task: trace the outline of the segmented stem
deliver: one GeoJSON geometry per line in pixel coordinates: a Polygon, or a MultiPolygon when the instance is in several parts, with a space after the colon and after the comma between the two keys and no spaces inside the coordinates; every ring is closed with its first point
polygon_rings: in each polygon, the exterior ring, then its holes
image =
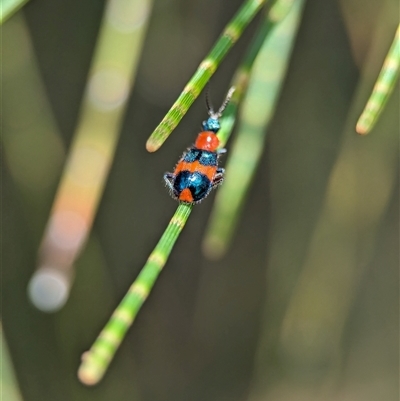
{"type": "Polygon", "coordinates": [[[2,24],[16,12],[29,0],[1,0],[0,9],[0,25],[2,24]]]}
{"type": "Polygon", "coordinates": [[[92,346],[91,349],[82,356],[82,363],[79,369],[78,374],[79,379],[85,384],[90,385],[94,385],[101,379],[108,367],[115,353],[131,325],[154,285],[168,258],[170,253],[192,210],[192,205],[180,204],[161,238],[136,279],[133,283],[92,346]]]}
{"type": "MultiPolygon", "coordinates": [[[[287,16],[266,38],[252,69],[249,85],[241,114],[241,119],[234,145],[232,146],[229,159],[226,167],[227,172],[223,187],[218,191],[206,236],[204,242],[204,252],[211,258],[218,258],[226,251],[243,203],[253,178],[262,153],[266,135],[266,129],[272,118],[276,103],[286,72],[290,56],[300,19],[304,0],[294,0],[289,14],[281,12],[282,17],[287,16]]],[[[223,116],[227,118],[232,116],[223,116]]]]}
{"type": "Polygon", "coordinates": [[[394,39],[385,60],[379,75],[369,99],[356,125],[356,133],[363,135],[368,134],[372,129],[377,121],[394,87],[399,74],[400,66],[400,24],[396,31],[394,39]]]}
{"type": "Polygon", "coordinates": [[[181,94],[161,122],[156,128],[147,141],[146,147],[149,152],[154,152],[159,148],[178,124],[194,101],[198,96],[206,84],[230,49],[240,36],[244,30],[267,0],[246,0],[237,13],[226,27],[222,34],[206,58],[202,61],[197,70],[188,83],[181,94]]]}
{"type": "Polygon", "coordinates": [[[258,31],[243,61],[237,70],[232,81],[231,86],[235,87],[235,91],[221,119],[221,129],[219,133],[220,142],[224,144],[227,142],[234,126],[239,105],[247,89],[251,71],[255,60],[267,36],[278,23],[283,20],[290,10],[295,0],[276,0],[270,9],[266,12],[265,19],[258,31]]]}
{"type": "Polygon", "coordinates": [[[35,306],[44,311],[51,312],[61,308],[67,300],[73,276],[74,263],[86,241],[92,226],[114,156],[119,137],[121,124],[132,87],[141,52],[140,52],[151,10],[152,0],[116,1],[106,1],[104,13],[80,111],[80,116],[52,207],[39,250],[39,265],[29,284],[29,295],[35,306]],[[46,284],[51,280],[60,283],[57,288],[46,284]]]}

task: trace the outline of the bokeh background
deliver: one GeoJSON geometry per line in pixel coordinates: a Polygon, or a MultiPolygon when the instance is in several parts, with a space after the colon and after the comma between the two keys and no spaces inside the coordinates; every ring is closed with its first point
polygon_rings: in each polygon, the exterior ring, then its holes
{"type": "MultiPolygon", "coordinates": [[[[51,315],[37,310],[28,299],[27,286],[38,265],[38,251],[79,116],[91,62],[106,2],[32,0],[2,25],[2,326],[9,359],[4,361],[4,400],[49,401],[131,400],[146,401],[331,401],[394,401],[399,399],[399,219],[398,210],[399,92],[397,87],[374,131],[366,137],[358,137],[353,130],[393,38],[400,12],[397,0],[373,2],[366,0],[307,0],[286,79],[268,135],[267,144],[228,255],[217,261],[208,261],[201,252],[201,244],[214,195],[195,208],[159,280],[122,345],[102,383],[92,388],[84,387],[75,376],[82,352],[87,350],[142,267],[177,206],[165,189],[161,176],[172,169],[180,153],[192,142],[206,114],[203,95],[198,99],[168,141],[153,155],[145,151],[145,142],[242,2],[238,0],[154,0],[133,86],[122,121],[116,151],[90,236],[76,261],[73,285],[65,307],[51,315]]],[[[212,78],[211,89],[214,104],[220,103],[261,19],[256,18],[212,78]]]]}

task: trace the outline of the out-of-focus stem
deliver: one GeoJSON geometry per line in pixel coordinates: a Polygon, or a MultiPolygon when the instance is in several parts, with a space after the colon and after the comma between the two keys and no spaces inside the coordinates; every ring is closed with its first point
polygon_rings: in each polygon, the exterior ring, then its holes
{"type": "Polygon", "coordinates": [[[392,92],[398,78],[400,69],[400,26],[399,24],[393,42],[390,48],[372,92],[364,109],[357,123],[356,128],[357,133],[363,135],[367,134],[371,131],[379,117],[389,97],[392,92]]]}
{"type": "Polygon", "coordinates": [[[39,266],[30,283],[29,288],[31,299],[36,306],[43,310],[52,311],[60,308],[68,298],[69,288],[73,274],[73,264],[84,244],[90,230],[114,154],[120,127],[128,96],[130,92],[139,56],[151,5],[150,0],[129,2],[122,0],[114,0],[107,3],[81,110],[81,115],[64,171],[56,196],[42,242],[39,255],[39,266]],[[47,302],[50,296],[55,302],[51,303],[47,302]]]}

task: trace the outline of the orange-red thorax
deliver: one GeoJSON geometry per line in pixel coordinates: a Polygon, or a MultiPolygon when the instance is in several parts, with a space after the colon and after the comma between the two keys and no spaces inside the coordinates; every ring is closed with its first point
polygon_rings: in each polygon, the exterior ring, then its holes
{"type": "Polygon", "coordinates": [[[215,133],[211,131],[204,131],[199,133],[195,143],[195,147],[202,150],[205,150],[213,152],[216,151],[219,145],[219,140],[215,133]]]}

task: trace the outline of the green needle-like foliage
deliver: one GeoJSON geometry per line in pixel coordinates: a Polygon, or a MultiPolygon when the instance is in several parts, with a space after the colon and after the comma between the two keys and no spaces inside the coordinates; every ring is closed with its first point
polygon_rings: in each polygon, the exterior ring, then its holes
{"type": "Polygon", "coordinates": [[[6,342],[4,338],[3,330],[0,324],[0,333],[1,367],[1,399],[9,401],[22,401],[22,399],[18,385],[16,381],[14,372],[6,342]]]}
{"type": "MultiPolygon", "coordinates": [[[[155,3],[147,36],[144,32],[152,1],[146,0],[108,0],[104,2],[77,2],[54,8],[50,2],[0,1],[2,37],[4,84],[2,187],[4,209],[3,298],[2,322],[4,326],[2,392],[5,401],[18,401],[31,398],[43,401],[140,401],[233,400],[242,394],[246,401],[277,400],[386,400],[398,398],[398,364],[394,357],[398,335],[398,98],[399,31],[385,67],[385,76],[376,84],[375,103],[367,112],[379,120],[371,137],[360,139],[355,133],[356,121],[369,99],[399,23],[394,2],[361,2],[357,0],[307,3],[288,74],[284,77],[290,52],[282,37],[268,55],[262,55],[297,11],[299,17],[304,0],[245,0],[213,3],[169,1],[155,3]],[[250,42],[243,44],[244,61],[230,66],[234,96],[220,119],[219,141],[224,148],[237,121],[240,126],[238,141],[229,145],[225,184],[217,192],[216,229],[208,244],[209,256],[221,256],[234,232],[237,245],[218,266],[197,259],[190,246],[176,248],[192,265],[176,269],[170,255],[194,207],[176,202],[174,210],[162,219],[164,202],[154,192],[154,169],[137,146],[162,121],[151,121],[175,87],[177,73],[188,81],[195,71],[190,58],[201,48],[203,62],[180,102],[160,129],[158,147],[183,116],[219,64],[252,18],[258,23],[250,42]],[[62,285],[70,296],[63,310],[48,317],[27,303],[26,284],[38,264],[44,286],[31,286],[46,302],[62,285]],[[165,267],[178,281],[162,282],[169,307],[153,305],[146,322],[136,319],[155,285],[165,267]],[[143,255],[143,226],[159,227],[151,247],[143,255]],[[241,230],[234,231],[253,182],[254,195],[241,230]],[[268,174],[253,176],[268,143],[268,174]],[[240,8],[241,28],[224,26],[240,8]],[[133,339],[134,359],[128,341],[131,324],[140,326],[133,339]],[[66,189],[58,202],[52,207],[58,184],[66,189]],[[140,65],[134,97],[130,96],[137,65],[140,65]],[[209,41],[215,26],[220,40],[209,41]],[[114,299],[115,284],[125,289],[114,299]],[[281,80],[285,79],[284,97],[279,95],[281,80]],[[102,240],[91,231],[93,220],[102,240]],[[51,267],[59,274],[45,277],[51,267]],[[85,388],[102,380],[107,379],[96,388],[85,388]],[[136,268],[123,279],[133,262],[136,268]],[[267,192],[268,202],[260,202],[267,192]]],[[[186,232],[196,248],[198,233],[192,236],[186,232]]],[[[193,116],[193,128],[201,121],[193,116]]]]}
{"type": "Polygon", "coordinates": [[[399,74],[400,68],[400,26],[399,24],[393,42],[390,48],[372,92],[364,109],[357,123],[356,128],[357,133],[363,135],[367,134],[371,131],[378,119],[389,97],[392,92],[399,74]]]}
{"type": "Polygon", "coordinates": [[[242,33],[263,5],[266,4],[267,0],[246,0],[237,13],[226,27],[221,36],[205,59],[201,63],[193,76],[185,87],[183,91],[161,122],[149,138],[147,142],[146,147],[149,152],[154,152],[161,146],[186,113],[194,101],[199,95],[204,87],[216,70],[230,49],[240,37],[242,33]]]}
{"type": "Polygon", "coordinates": [[[72,282],[74,263],[82,248],[81,246],[89,234],[112,162],[119,137],[122,119],[126,108],[129,92],[131,91],[152,4],[150,0],[131,1],[109,1],[105,8],[81,109],[80,116],[58,188],[54,200],[51,213],[43,236],[38,267],[29,284],[30,297],[35,306],[44,311],[51,312],[61,308],[67,299],[72,282]],[[80,221],[77,230],[70,235],[77,239],[72,246],[68,247],[68,263],[65,254],[65,235],[68,230],[67,226],[56,222],[67,212],[69,221],[80,221]],[[49,274],[63,277],[63,284],[57,292],[59,296],[52,298],[48,293],[48,286],[41,284],[46,281],[49,274]],[[54,229],[61,233],[61,243],[53,235],[54,229]],[[56,299],[52,303],[48,299],[56,299]]]}
{"type": "Polygon", "coordinates": [[[237,70],[232,80],[231,86],[235,87],[235,91],[230,102],[227,107],[221,120],[221,129],[219,132],[219,136],[222,142],[226,143],[235,123],[238,109],[238,107],[247,89],[252,68],[255,60],[260,50],[264,43],[265,39],[272,29],[283,20],[290,10],[295,0],[277,0],[270,9],[266,12],[265,19],[258,31],[256,36],[253,41],[242,63],[237,70]]]}
{"type": "MultiPolygon", "coordinates": [[[[164,233],[159,241],[136,279],[132,284],[127,293],[120,303],[92,346],[90,350],[83,355],[82,362],[78,372],[78,377],[84,384],[93,385],[99,382],[103,376],[123,339],[153,287],[158,277],[167,261],[170,254],[177,239],[184,227],[190,215],[193,205],[185,204],[181,203],[168,225],[164,233]]],[[[224,146],[225,142],[220,140],[220,149],[224,146]]]]}
{"type": "MultiPolygon", "coordinates": [[[[204,248],[209,257],[220,257],[226,250],[233,232],[242,205],[259,162],[263,149],[265,138],[266,130],[271,120],[286,72],[293,44],[299,23],[304,0],[297,0],[293,5],[286,3],[288,7],[292,6],[291,11],[283,21],[267,36],[251,71],[250,81],[242,111],[238,134],[234,144],[226,167],[227,175],[223,186],[216,196],[216,204],[212,214],[209,229],[205,237],[204,248]]],[[[283,18],[288,12],[280,12],[283,18]]],[[[277,2],[276,6],[283,2],[277,2]]]]}
{"type": "MultiPolygon", "coordinates": [[[[102,378],[125,335],[154,285],[171,252],[173,247],[191,212],[193,206],[181,204],[169,224],[166,230],[137,278],[131,286],[128,292],[121,302],[89,351],[84,354],[82,364],[77,374],[82,382],[89,385],[95,384],[102,378]]],[[[274,14],[275,7],[273,7],[255,40],[243,64],[236,75],[234,81],[238,85],[233,98],[233,105],[228,116],[223,118],[221,122],[221,129],[219,135],[221,148],[225,145],[232,130],[238,103],[247,86],[248,74],[255,59],[268,33],[277,21],[277,14],[274,14]]],[[[274,64],[272,68],[280,71],[280,66],[274,64]]],[[[276,46],[282,46],[281,41],[276,46]]],[[[284,13],[279,14],[283,19],[284,13]]],[[[303,3],[299,0],[299,6],[303,3]]],[[[291,49],[289,45],[287,52],[291,49]]]]}
{"type": "Polygon", "coordinates": [[[9,18],[24,5],[27,1],[28,0],[1,0],[0,9],[0,25],[2,24],[9,18]]]}
{"type": "Polygon", "coordinates": [[[79,379],[85,384],[90,385],[94,385],[102,378],[125,335],[131,325],[154,285],[167,260],[178,237],[184,227],[187,220],[192,210],[192,205],[180,204],[161,238],[142,269],[137,278],[133,283],[104,328],[101,332],[89,351],[82,356],[82,363],[78,372],[79,379]]]}

